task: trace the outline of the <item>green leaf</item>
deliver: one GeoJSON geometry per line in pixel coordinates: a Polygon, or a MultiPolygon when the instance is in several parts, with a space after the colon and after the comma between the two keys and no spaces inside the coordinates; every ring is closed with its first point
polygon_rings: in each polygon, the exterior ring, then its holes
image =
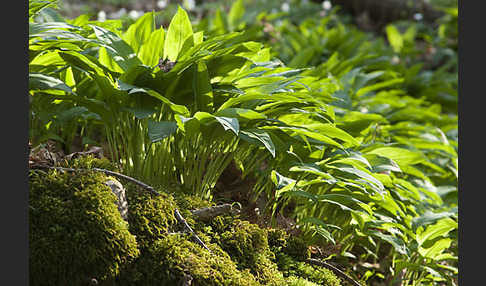
{"type": "Polygon", "coordinates": [[[124,108],[131,113],[138,119],[142,119],[147,118],[154,114],[156,111],[156,110],[148,108],[124,108]]]}
{"type": "Polygon", "coordinates": [[[192,26],[186,11],[179,6],[177,12],[170,22],[166,36],[164,45],[164,49],[163,58],[175,62],[186,41],[189,41],[191,47],[193,44],[193,33],[192,26]]]}
{"type": "Polygon", "coordinates": [[[243,4],[243,0],[237,0],[232,6],[229,13],[228,17],[228,21],[231,26],[234,30],[243,16],[245,12],[245,8],[243,4]]]}
{"type": "Polygon", "coordinates": [[[323,221],[317,218],[313,217],[306,217],[302,219],[298,222],[301,224],[309,223],[314,225],[315,227],[315,231],[320,235],[329,241],[331,241],[335,245],[335,241],[331,234],[327,229],[327,228],[331,227],[339,229],[342,229],[338,227],[333,225],[332,225],[324,223],[323,221]]]}
{"type": "Polygon", "coordinates": [[[389,235],[382,233],[378,231],[372,231],[371,234],[391,244],[397,252],[404,255],[408,255],[409,250],[403,240],[400,239],[391,235],[389,235]]]}
{"type": "Polygon", "coordinates": [[[352,136],[343,130],[339,128],[332,124],[326,123],[328,124],[316,123],[309,123],[311,124],[306,124],[306,127],[318,131],[326,136],[333,138],[336,138],[349,143],[353,145],[351,146],[358,146],[359,142],[352,136]]]}
{"type": "Polygon", "coordinates": [[[367,86],[364,87],[360,89],[356,92],[356,96],[360,97],[361,96],[369,92],[373,91],[387,87],[397,84],[402,83],[405,81],[404,78],[395,78],[397,79],[392,79],[385,81],[380,82],[367,86]]]}
{"type": "Polygon", "coordinates": [[[423,257],[435,260],[438,256],[442,254],[442,252],[450,247],[453,240],[449,238],[444,238],[435,242],[432,246],[427,248],[421,247],[418,248],[418,251],[423,257]]]}
{"type": "Polygon", "coordinates": [[[188,109],[183,105],[174,104],[174,103],[154,90],[141,88],[124,83],[122,84],[121,85],[119,81],[121,91],[122,90],[128,90],[128,94],[134,94],[139,93],[139,92],[148,94],[153,97],[158,99],[162,102],[166,104],[174,112],[184,116],[189,116],[190,113],[188,109]]]}
{"type": "Polygon", "coordinates": [[[114,33],[110,31],[100,27],[94,25],[90,25],[94,31],[96,38],[101,41],[101,45],[105,48],[107,52],[113,59],[122,69],[123,71],[127,71],[131,66],[137,65],[141,65],[140,60],[136,56],[132,48],[119,37],[114,33]]]}
{"type": "Polygon", "coordinates": [[[400,172],[401,172],[401,170],[397,163],[391,159],[387,157],[382,156],[375,154],[364,154],[364,156],[372,167],[372,171],[375,173],[381,173],[389,171],[400,172]]]}
{"type": "Polygon", "coordinates": [[[138,55],[141,46],[148,41],[155,27],[155,12],[146,13],[135,21],[135,23],[131,24],[121,38],[132,48],[134,52],[138,55]]]}
{"type": "Polygon", "coordinates": [[[59,79],[42,74],[34,73],[30,73],[29,76],[29,90],[59,90],[64,91],[68,93],[73,93],[72,89],[59,79]]]}
{"type": "Polygon", "coordinates": [[[138,53],[139,57],[143,64],[152,67],[159,63],[159,61],[163,56],[165,33],[164,29],[162,27],[152,32],[148,40],[142,44],[138,53]]]}
{"type": "Polygon", "coordinates": [[[425,231],[418,233],[416,239],[420,247],[421,246],[428,241],[434,240],[436,237],[446,236],[449,232],[458,228],[458,223],[450,218],[444,218],[440,220],[435,224],[431,225],[427,227],[425,231]]]}
{"type": "Polygon", "coordinates": [[[386,25],[386,30],[387,38],[394,51],[397,53],[399,53],[403,47],[404,43],[404,40],[402,36],[398,30],[394,25],[388,25],[387,27],[386,25]]]}
{"type": "Polygon", "coordinates": [[[193,91],[196,105],[195,110],[209,112],[213,112],[213,93],[209,75],[207,67],[204,61],[198,61],[194,66],[193,83],[193,91]]]}
{"type": "Polygon", "coordinates": [[[152,142],[156,142],[168,137],[177,131],[177,123],[175,122],[163,121],[157,122],[149,119],[148,122],[148,134],[149,138],[152,142]]]}
{"type": "Polygon", "coordinates": [[[264,147],[270,152],[273,157],[275,157],[275,147],[268,133],[262,130],[258,129],[250,129],[246,130],[241,130],[239,134],[240,137],[244,140],[258,145],[258,143],[263,144],[264,147]]]}
{"type": "Polygon", "coordinates": [[[215,113],[216,116],[233,117],[240,119],[255,120],[260,120],[268,118],[265,115],[250,109],[238,108],[226,108],[215,113]]]}
{"type": "Polygon", "coordinates": [[[374,189],[380,193],[384,192],[384,187],[382,183],[371,175],[364,171],[360,170],[356,168],[328,165],[328,167],[338,170],[342,172],[356,176],[365,180],[371,183],[377,188],[374,189]]]}
{"type": "Polygon", "coordinates": [[[420,152],[414,152],[407,149],[395,147],[380,147],[367,152],[366,154],[374,154],[385,157],[389,158],[397,163],[400,167],[404,166],[417,164],[426,160],[420,152]]]}
{"type": "Polygon", "coordinates": [[[307,67],[308,64],[310,60],[314,57],[315,51],[314,47],[310,46],[310,47],[303,48],[305,49],[299,51],[296,56],[293,57],[291,61],[288,65],[290,67],[296,68],[300,68],[307,67]]]}
{"type": "Polygon", "coordinates": [[[277,190],[279,190],[286,186],[290,185],[291,184],[295,184],[296,181],[295,180],[284,176],[274,170],[272,170],[270,178],[275,185],[277,190]]]}
{"type": "Polygon", "coordinates": [[[215,116],[214,118],[222,125],[225,130],[230,130],[234,132],[237,136],[239,133],[239,124],[238,119],[234,118],[224,117],[215,116]]]}
{"type": "Polygon", "coordinates": [[[317,176],[326,179],[330,183],[337,182],[337,181],[331,174],[324,172],[323,171],[319,169],[317,165],[307,164],[302,164],[304,165],[293,166],[288,170],[291,172],[304,172],[316,175],[317,176]]]}

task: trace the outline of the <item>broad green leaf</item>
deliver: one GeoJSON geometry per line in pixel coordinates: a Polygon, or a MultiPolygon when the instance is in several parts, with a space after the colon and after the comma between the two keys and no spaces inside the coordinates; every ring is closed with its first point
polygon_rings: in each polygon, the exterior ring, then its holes
{"type": "Polygon", "coordinates": [[[209,75],[207,67],[204,61],[200,61],[194,64],[193,81],[192,83],[195,102],[195,110],[199,111],[212,112],[213,110],[213,93],[209,75]]]}
{"type": "Polygon", "coordinates": [[[299,224],[304,224],[309,223],[315,226],[314,230],[320,235],[327,239],[327,240],[333,242],[331,243],[335,244],[335,241],[331,234],[327,229],[327,228],[331,227],[339,229],[342,229],[338,227],[333,225],[332,225],[324,223],[323,221],[317,218],[313,217],[305,217],[299,221],[299,224]]]}
{"type": "Polygon", "coordinates": [[[387,157],[382,156],[375,154],[364,154],[364,156],[372,167],[372,171],[375,173],[385,173],[390,171],[397,172],[401,172],[401,170],[397,163],[391,159],[387,157]]]}
{"type": "Polygon", "coordinates": [[[332,182],[336,182],[337,181],[331,174],[324,172],[317,167],[319,166],[314,166],[310,164],[307,164],[303,165],[293,166],[288,170],[291,172],[303,172],[310,173],[330,181],[332,182]]]}
{"type": "Polygon", "coordinates": [[[300,68],[307,67],[308,64],[310,60],[314,57],[315,51],[314,47],[310,46],[303,49],[298,52],[297,54],[291,61],[288,65],[290,67],[296,68],[300,68]]]}
{"type": "Polygon", "coordinates": [[[141,46],[148,41],[152,33],[155,28],[155,12],[146,13],[139,18],[134,23],[129,26],[126,32],[124,32],[121,38],[130,46],[137,55],[139,55],[139,51],[141,46]]]}
{"type": "Polygon", "coordinates": [[[175,104],[165,97],[163,96],[159,93],[153,90],[149,89],[145,89],[128,85],[129,84],[125,84],[124,90],[129,90],[127,94],[133,94],[141,92],[144,93],[148,94],[164,103],[173,111],[178,114],[185,116],[189,116],[189,111],[185,106],[181,105],[175,104]]]}
{"type": "Polygon", "coordinates": [[[369,92],[373,91],[387,87],[401,83],[405,82],[403,78],[395,78],[397,79],[392,79],[385,81],[376,83],[372,85],[366,86],[360,89],[356,92],[356,96],[360,97],[361,96],[369,92]]]}
{"type": "Polygon", "coordinates": [[[124,71],[110,55],[105,47],[100,47],[98,51],[99,62],[106,67],[112,71],[120,73],[123,73],[124,71]]]}
{"type": "Polygon", "coordinates": [[[126,71],[132,66],[141,64],[140,60],[136,56],[132,48],[119,37],[114,33],[101,27],[90,25],[92,28],[98,40],[100,40],[102,45],[117,64],[121,67],[123,71],[126,71]]]}
{"type": "Polygon", "coordinates": [[[416,239],[419,245],[420,246],[430,240],[433,240],[438,237],[445,236],[451,231],[458,228],[458,223],[452,219],[450,218],[444,218],[440,220],[439,220],[436,224],[430,225],[426,228],[426,230],[422,232],[417,234],[417,238],[416,239]]]}
{"type": "Polygon", "coordinates": [[[204,31],[199,31],[193,34],[193,38],[194,44],[195,46],[200,44],[203,43],[204,39],[204,31]]]}
{"type": "Polygon", "coordinates": [[[337,147],[343,150],[343,146],[334,140],[320,133],[315,132],[299,128],[287,127],[283,127],[280,129],[288,131],[292,133],[314,139],[322,142],[322,143],[337,147]]]}
{"type": "Polygon", "coordinates": [[[453,240],[449,238],[444,238],[437,241],[431,246],[427,248],[421,247],[418,248],[418,251],[423,257],[435,260],[438,256],[442,254],[444,250],[448,249],[450,247],[453,240]]]}
{"type": "Polygon", "coordinates": [[[168,137],[177,131],[177,122],[161,121],[159,122],[148,119],[148,134],[149,138],[152,142],[156,142],[168,137]]]}
{"type": "Polygon", "coordinates": [[[214,28],[218,35],[219,34],[224,34],[228,32],[228,20],[226,15],[222,12],[220,8],[218,8],[215,13],[215,15],[213,19],[213,23],[212,23],[214,28]]]}
{"type": "Polygon", "coordinates": [[[133,114],[137,119],[142,119],[147,118],[154,114],[156,111],[157,110],[146,108],[126,108],[126,110],[133,114]]]}
{"type": "Polygon", "coordinates": [[[281,189],[286,186],[291,184],[295,184],[296,181],[295,180],[284,176],[274,170],[272,170],[270,178],[275,185],[277,190],[281,189]]]}
{"type": "Polygon", "coordinates": [[[250,109],[238,108],[226,108],[215,113],[216,116],[233,117],[240,119],[255,120],[259,120],[268,118],[263,114],[250,109]]]}
{"type": "Polygon", "coordinates": [[[80,53],[76,52],[68,51],[59,52],[60,57],[68,63],[75,69],[80,69],[86,72],[95,73],[95,74],[109,78],[109,77],[103,68],[103,66],[99,63],[97,59],[88,55],[84,55],[80,53]]]}
{"type": "Polygon", "coordinates": [[[275,147],[268,133],[262,130],[258,129],[250,129],[246,130],[240,130],[239,136],[244,140],[249,142],[252,143],[262,144],[269,151],[274,158],[275,156],[275,147]]]}
{"type": "Polygon", "coordinates": [[[243,16],[245,12],[245,9],[243,4],[243,0],[237,0],[231,7],[228,17],[228,21],[231,26],[234,30],[243,16]]]}
{"type": "Polygon", "coordinates": [[[165,33],[164,29],[162,27],[152,32],[148,40],[142,44],[138,53],[139,57],[143,64],[152,67],[159,63],[159,61],[163,56],[165,33]]]}
{"type": "Polygon", "coordinates": [[[377,191],[381,193],[384,189],[384,187],[382,183],[371,175],[364,171],[360,170],[356,168],[346,167],[340,166],[328,165],[328,167],[335,169],[348,174],[351,174],[358,177],[363,179],[371,183],[377,187],[377,191]]]}
{"type": "Polygon", "coordinates": [[[397,163],[400,167],[404,166],[417,164],[422,162],[425,160],[422,154],[418,152],[414,152],[407,149],[395,147],[380,147],[367,152],[365,154],[374,154],[385,157],[389,158],[397,163]]]}
{"type": "Polygon", "coordinates": [[[388,25],[387,24],[386,29],[387,38],[394,51],[397,53],[399,53],[403,47],[404,44],[404,40],[401,34],[398,30],[394,25],[388,25]]]}
{"type": "Polygon", "coordinates": [[[193,44],[193,33],[192,26],[186,11],[179,6],[177,12],[172,19],[169,25],[164,44],[163,58],[175,62],[186,41],[190,41],[189,45],[192,46],[193,44]]]}
{"type": "Polygon", "coordinates": [[[73,93],[72,89],[59,79],[42,74],[30,73],[29,76],[29,90],[59,90],[64,91],[68,93],[73,93]]]}
{"type": "Polygon", "coordinates": [[[225,130],[230,130],[234,132],[237,136],[239,133],[239,124],[238,119],[234,118],[224,117],[215,116],[214,118],[222,125],[225,130]]]}
{"type": "Polygon", "coordinates": [[[351,206],[355,204],[359,206],[364,205],[362,202],[348,195],[338,194],[326,194],[322,195],[317,195],[317,198],[319,202],[331,203],[332,204],[339,206],[342,210],[347,211],[355,211],[355,209],[351,206]]]}
{"type": "Polygon", "coordinates": [[[391,244],[398,253],[408,256],[409,251],[406,245],[403,240],[394,236],[382,233],[378,231],[372,231],[371,234],[391,244]]]}
{"type": "Polygon", "coordinates": [[[450,217],[455,215],[457,213],[451,212],[444,212],[436,213],[429,211],[426,212],[426,213],[418,217],[415,217],[412,221],[412,225],[414,230],[418,229],[419,227],[428,225],[436,222],[441,219],[450,217]]]}
{"type": "Polygon", "coordinates": [[[332,124],[312,123],[306,125],[307,128],[312,129],[316,131],[318,131],[327,136],[333,138],[339,139],[345,142],[352,144],[352,146],[358,146],[359,142],[352,136],[346,132],[332,124]]]}

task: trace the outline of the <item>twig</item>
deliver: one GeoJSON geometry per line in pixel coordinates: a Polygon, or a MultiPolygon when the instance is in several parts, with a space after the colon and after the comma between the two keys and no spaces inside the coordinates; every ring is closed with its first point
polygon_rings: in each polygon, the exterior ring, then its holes
{"type": "Polygon", "coordinates": [[[195,219],[204,221],[208,221],[220,215],[228,213],[236,214],[239,213],[239,210],[235,208],[230,204],[226,203],[226,204],[217,205],[215,206],[209,207],[193,210],[191,210],[191,212],[195,218],[195,219]]]}
{"type": "Polygon", "coordinates": [[[312,264],[325,267],[333,271],[334,273],[347,281],[351,284],[355,286],[363,286],[350,277],[350,276],[343,272],[339,269],[332,265],[326,262],[315,259],[309,258],[311,259],[306,259],[306,262],[312,264]]]}
{"type": "Polygon", "coordinates": [[[192,228],[191,228],[187,222],[182,216],[178,210],[177,207],[174,212],[175,213],[175,217],[179,222],[183,224],[185,229],[192,234],[196,242],[202,246],[204,248],[210,252],[212,251],[204,244],[204,243],[195,233],[192,228]]]}
{"type": "Polygon", "coordinates": [[[75,172],[84,172],[95,171],[102,172],[108,175],[114,176],[131,182],[136,184],[149,191],[157,195],[161,195],[154,188],[140,181],[126,175],[116,172],[104,169],[97,168],[85,169],[63,168],[65,167],[56,167],[41,165],[34,165],[30,167],[32,168],[30,169],[53,169],[62,171],[75,172]]]}

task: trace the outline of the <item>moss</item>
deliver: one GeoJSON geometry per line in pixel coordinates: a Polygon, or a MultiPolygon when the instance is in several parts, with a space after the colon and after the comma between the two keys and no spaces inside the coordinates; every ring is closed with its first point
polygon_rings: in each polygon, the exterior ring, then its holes
{"type": "MultiPolygon", "coordinates": [[[[195,196],[180,194],[170,195],[159,189],[160,196],[155,196],[131,184],[125,184],[127,198],[129,206],[128,216],[129,226],[122,220],[115,204],[116,198],[104,183],[108,177],[98,172],[78,173],[80,174],[36,171],[31,173],[30,206],[31,225],[30,230],[31,252],[31,285],[86,285],[89,278],[97,278],[101,285],[178,285],[186,273],[193,278],[192,285],[229,285],[242,286],[265,285],[340,285],[339,279],[327,269],[310,265],[303,262],[310,254],[307,244],[301,238],[288,235],[283,229],[262,229],[257,225],[228,215],[216,217],[209,222],[200,222],[193,219],[190,210],[214,205],[195,196]],[[194,242],[189,234],[171,233],[183,230],[174,217],[174,208],[178,209],[197,234],[211,249],[210,253],[194,242]]],[[[94,167],[117,170],[108,162],[89,157],[66,162],[67,167],[88,169],[94,167]]]]}
{"type": "MultiPolygon", "coordinates": [[[[116,197],[104,183],[108,179],[103,173],[93,172],[79,174],[51,170],[47,172],[36,170],[29,173],[29,250],[30,254],[29,265],[30,285],[86,285],[86,281],[91,278],[95,278],[99,281],[108,280],[116,276],[122,264],[129,262],[139,255],[135,237],[129,232],[127,223],[123,220],[116,206],[116,197]]],[[[74,163],[81,165],[87,163],[77,158],[74,163]]]]}
{"type": "Polygon", "coordinates": [[[176,222],[174,215],[176,204],[172,196],[160,191],[159,190],[160,195],[154,195],[131,185],[127,189],[127,201],[129,206],[128,215],[129,228],[130,232],[136,235],[140,247],[144,247],[154,241],[161,238],[168,233],[169,227],[176,222]]]}
{"type": "Polygon", "coordinates": [[[239,269],[249,269],[258,279],[263,285],[281,285],[284,283],[283,276],[278,270],[277,266],[272,260],[276,257],[270,250],[266,230],[262,229],[255,224],[252,224],[247,221],[237,219],[233,221],[231,229],[226,231],[221,234],[220,239],[221,247],[237,262],[239,269]]]}
{"type": "Polygon", "coordinates": [[[290,286],[322,286],[319,284],[317,284],[301,277],[291,276],[290,275],[287,279],[287,285],[290,286]]]}
{"type": "Polygon", "coordinates": [[[323,267],[308,264],[304,262],[306,259],[310,258],[310,251],[308,246],[302,238],[297,236],[291,236],[281,229],[268,229],[268,237],[270,248],[275,254],[278,268],[287,279],[288,285],[323,285],[336,286],[340,285],[340,279],[330,270],[323,267]]]}
{"type": "Polygon", "coordinates": [[[308,264],[302,261],[298,261],[294,258],[287,254],[283,252],[279,252],[276,254],[276,258],[279,269],[285,277],[292,277],[292,276],[304,278],[309,281],[315,283],[319,285],[336,286],[342,285],[340,279],[330,270],[326,268],[318,266],[308,264]]]}
{"type": "Polygon", "coordinates": [[[180,192],[175,192],[173,195],[176,202],[181,211],[184,210],[191,210],[203,208],[213,206],[214,204],[195,195],[190,195],[180,192]]]}
{"type": "Polygon", "coordinates": [[[249,271],[242,271],[238,270],[235,264],[226,253],[224,253],[216,244],[210,244],[209,246],[213,253],[210,253],[191,241],[188,235],[173,234],[155,241],[151,246],[143,250],[141,256],[120,276],[117,285],[178,285],[186,273],[193,278],[192,285],[211,286],[231,285],[238,286],[254,286],[261,285],[249,271]]]}
{"type": "Polygon", "coordinates": [[[88,155],[70,160],[66,160],[62,161],[60,165],[63,167],[66,167],[80,169],[87,169],[98,168],[118,172],[119,170],[117,166],[106,158],[96,158],[92,155],[88,155]]]}

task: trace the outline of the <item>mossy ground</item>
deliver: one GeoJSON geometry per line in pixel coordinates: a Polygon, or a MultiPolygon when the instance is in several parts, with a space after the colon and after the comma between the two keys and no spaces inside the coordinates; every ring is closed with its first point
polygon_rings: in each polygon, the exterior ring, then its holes
{"type": "MultiPolygon", "coordinates": [[[[32,170],[30,177],[30,275],[31,285],[86,285],[88,278],[96,278],[101,285],[177,285],[186,277],[192,277],[192,285],[326,285],[339,286],[341,282],[332,272],[324,268],[308,265],[303,261],[311,255],[304,241],[277,229],[263,229],[256,225],[230,215],[217,217],[207,224],[194,220],[189,210],[209,206],[213,204],[192,196],[179,194],[173,195],[161,189],[162,196],[154,196],[131,184],[125,184],[129,207],[128,224],[122,219],[115,204],[116,197],[112,194],[110,188],[102,183],[108,178],[100,172],[76,173],[32,170]],[[190,234],[185,233],[174,217],[174,211],[177,207],[195,232],[211,250],[211,253],[193,241],[190,234]]],[[[115,168],[105,162],[88,157],[76,159],[69,163],[69,167],[84,168],[96,167],[115,168]]]]}

